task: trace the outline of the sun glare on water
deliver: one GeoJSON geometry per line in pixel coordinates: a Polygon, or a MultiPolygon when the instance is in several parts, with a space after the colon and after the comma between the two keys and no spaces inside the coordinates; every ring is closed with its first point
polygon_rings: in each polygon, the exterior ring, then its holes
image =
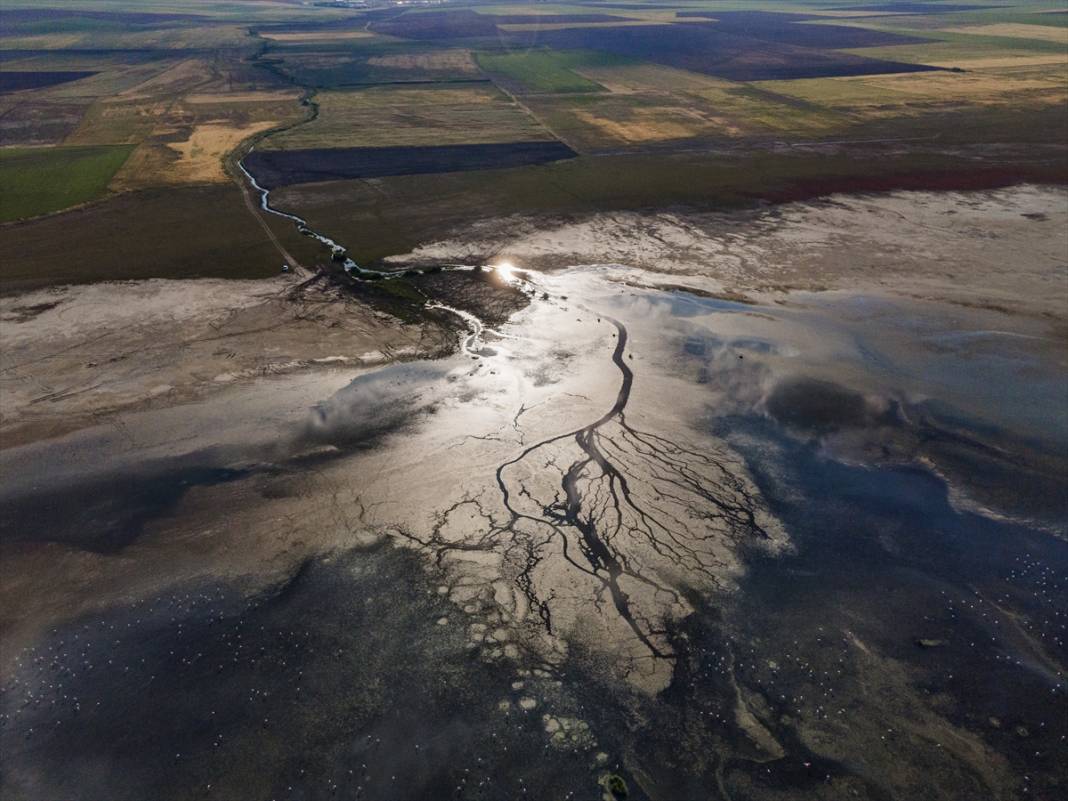
{"type": "Polygon", "coordinates": [[[494,271],[505,281],[510,283],[515,280],[514,274],[516,270],[515,265],[509,261],[502,261],[493,267],[494,271]]]}

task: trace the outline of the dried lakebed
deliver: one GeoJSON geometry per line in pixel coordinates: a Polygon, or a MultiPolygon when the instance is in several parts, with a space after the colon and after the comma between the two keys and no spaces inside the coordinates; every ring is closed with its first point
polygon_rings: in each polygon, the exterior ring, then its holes
{"type": "Polygon", "coordinates": [[[387,364],[336,362],[225,382],[178,405],[136,407],[97,425],[2,450],[4,544],[2,743],[5,797],[558,798],[803,798],[1055,798],[1065,781],[1065,531],[1065,349],[1063,320],[876,293],[792,292],[741,302],[715,297],[720,284],[699,274],[680,279],[631,267],[603,264],[549,273],[497,270],[532,302],[508,320],[464,335],[464,350],[444,358],[387,364]]]}

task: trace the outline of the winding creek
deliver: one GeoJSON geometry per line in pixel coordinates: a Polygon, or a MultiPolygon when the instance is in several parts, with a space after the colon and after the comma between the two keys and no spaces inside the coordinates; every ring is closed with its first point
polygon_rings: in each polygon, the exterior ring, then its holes
{"type": "MultiPolygon", "coordinates": [[[[296,215],[274,208],[270,203],[270,191],[259,184],[240,159],[236,164],[260,199],[260,208],[265,212],[294,223],[301,234],[312,238],[329,248],[332,259],[340,263],[346,277],[352,280],[388,280],[403,277],[412,271],[381,271],[360,266],[349,256],[346,248],[329,237],[310,228],[306,220],[296,215]]],[[[481,321],[473,314],[437,301],[428,301],[426,309],[439,309],[457,316],[471,333],[461,338],[461,349],[469,355],[476,355],[483,326],[481,321]]],[[[461,265],[444,265],[437,269],[441,271],[470,271],[484,268],[461,265]]]]}
{"type": "MultiPolygon", "coordinates": [[[[482,543],[506,537],[513,541],[526,540],[530,558],[517,578],[531,608],[536,609],[549,635],[553,633],[549,600],[540,596],[531,577],[540,560],[540,534],[524,530],[525,526],[546,531],[560,542],[564,559],[575,569],[593,578],[600,585],[593,597],[607,592],[617,613],[653,658],[667,658],[666,647],[653,641],[663,634],[652,619],[637,620],[623,583],[630,580],[679,604],[679,594],[652,576],[644,575],[628,556],[613,549],[612,541],[640,533],[655,552],[708,574],[714,574],[715,557],[683,541],[687,516],[699,518],[720,515],[740,539],[751,533],[767,537],[756,516],[761,512],[755,492],[747,491],[741,481],[731,479],[730,469],[709,456],[655,434],[636,430],[627,423],[625,413],[635,375],[625,361],[628,333],[622,321],[605,317],[616,331],[611,360],[620,373],[620,386],[614,404],[599,419],[576,430],[552,436],[524,449],[519,455],[497,467],[496,478],[509,519],[502,525],[490,524],[482,543]],[[522,463],[535,463],[552,447],[572,438],[582,454],[563,471],[559,484],[564,499],[539,501],[541,512],[526,512],[516,507],[514,497],[531,498],[531,488],[521,482],[513,489],[506,478],[522,463]],[[649,478],[628,473],[636,466],[643,471],[663,471],[655,477],[656,499],[642,500],[632,486],[649,478]],[[630,466],[621,461],[628,457],[634,460],[630,466]],[[676,495],[666,502],[664,494],[676,495]]],[[[239,166],[261,198],[261,209],[296,223],[300,231],[329,247],[334,256],[342,256],[345,273],[358,281],[365,276],[387,280],[403,274],[362,269],[346,253],[346,249],[330,238],[311,229],[303,218],[272,208],[268,193],[239,161],[239,166]]],[[[431,300],[425,308],[447,310],[460,318],[471,332],[460,340],[461,353],[474,357],[480,356],[483,325],[476,315],[431,300]]],[[[521,284],[528,295],[534,297],[538,288],[534,275],[508,275],[509,282],[521,284]]],[[[435,540],[441,525],[424,544],[441,555],[453,546],[435,540]]]]}

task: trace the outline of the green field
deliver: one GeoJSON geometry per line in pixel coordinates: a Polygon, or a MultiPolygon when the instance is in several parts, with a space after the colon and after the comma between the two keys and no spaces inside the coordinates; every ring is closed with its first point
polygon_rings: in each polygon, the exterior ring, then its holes
{"type": "Polygon", "coordinates": [[[41,215],[95,199],[105,192],[111,178],[126,160],[133,149],[132,145],[44,148],[16,148],[0,150],[0,222],[41,215]]]}
{"type": "MultiPolygon", "coordinates": [[[[52,285],[109,280],[142,280],[152,278],[261,278],[277,275],[283,258],[243,202],[240,191],[232,184],[172,187],[114,194],[94,204],[0,228],[0,294],[52,285]]],[[[303,263],[311,263],[324,252],[317,242],[299,234],[293,223],[274,216],[264,219],[285,248],[303,263]]]]}
{"type": "MultiPolygon", "coordinates": [[[[938,188],[964,180],[977,187],[1017,180],[1064,182],[1068,177],[1065,167],[1050,167],[1041,148],[1023,148],[1012,158],[1005,154],[984,163],[947,154],[944,149],[972,142],[999,142],[1019,125],[1013,110],[986,109],[972,113],[932,115],[927,127],[912,119],[881,120],[855,130],[859,139],[923,135],[944,147],[917,148],[892,155],[876,146],[814,157],[802,151],[738,151],[732,154],[692,152],[581,157],[544,165],[495,170],[385,177],[372,182],[348,181],[286,187],[272,193],[279,207],[297,209],[315,227],[350,245],[350,251],[360,264],[371,265],[388,256],[406,253],[428,241],[452,237],[464,231],[473,221],[507,217],[594,213],[606,209],[635,210],[683,207],[706,210],[748,207],[763,199],[795,199],[839,191],[863,191],[867,188],[938,188]],[[960,124],[956,134],[949,132],[953,122],[960,124]]],[[[1068,134],[1061,110],[1053,108],[1036,115],[1032,135],[1038,143],[1050,136],[1068,134]]]]}
{"type": "MultiPolygon", "coordinates": [[[[478,220],[502,214],[551,214],[684,204],[710,208],[733,205],[819,190],[819,175],[847,175],[849,187],[887,188],[892,177],[864,142],[892,142],[906,152],[893,166],[904,174],[953,172],[968,186],[975,162],[951,152],[964,147],[1007,174],[1046,158],[1050,175],[1062,173],[1068,63],[1062,38],[1068,15],[1040,13],[1061,8],[1057,0],[968,0],[985,7],[953,12],[954,1],[905,15],[846,10],[883,0],[680,0],[676,3],[475,3],[470,0],[390,11],[390,20],[427,15],[453,15],[439,31],[383,32],[381,11],[269,0],[16,0],[4,9],[85,8],[88,15],[9,16],[0,43],[7,71],[91,71],[90,78],[0,96],[0,222],[34,218],[0,227],[0,249],[7,257],[0,279],[10,285],[120,277],[275,274],[280,257],[219,165],[223,152],[273,129],[256,147],[263,150],[479,144],[560,140],[580,157],[540,167],[389,177],[277,192],[278,206],[309,217],[370,262],[478,220]],[[683,11],[763,11],[729,36],[738,53],[721,63],[718,49],[692,46],[681,61],[653,37],[632,47],[608,46],[653,23],[667,35],[678,26],[705,28],[728,24],[675,17],[683,11]],[[822,25],[838,29],[836,43],[812,49],[831,63],[845,54],[938,68],[853,75],[831,68],[759,79],[761,67],[805,61],[808,47],[777,45],[779,35],[799,32],[823,39],[822,25]],[[142,226],[148,215],[161,222],[141,250],[122,253],[98,230],[142,226]],[[864,47],[871,34],[852,39],[850,28],[901,33],[911,38],[864,47]],[[768,158],[768,149],[822,144],[829,153],[801,150],[788,159],[768,158]],[[809,12],[808,18],[772,26],[767,15],[809,12]],[[98,198],[111,189],[114,195],[65,215],[40,216],[98,198]],[[58,253],[82,253],[78,265],[55,264],[58,253]],[[185,213],[198,222],[189,236],[176,222],[185,213]],[[479,15],[504,15],[489,33],[479,15]],[[561,17],[594,14],[596,22],[561,17]],[[240,243],[226,232],[241,229],[240,243]]],[[[311,264],[324,254],[286,222],[267,220],[288,249],[311,264]]]]}
{"type": "Polygon", "coordinates": [[[546,140],[551,137],[540,124],[491,83],[463,84],[385,85],[345,91],[323,91],[314,96],[319,109],[314,121],[268,137],[262,146],[266,149],[300,149],[304,148],[409,146],[546,140]]]}
{"type": "Polygon", "coordinates": [[[574,72],[576,68],[608,66],[620,60],[607,54],[584,51],[531,50],[523,52],[497,53],[479,53],[477,59],[479,66],[487,72],[519,82],[530,90],[551,93],[601,92],[605,91],[601,85],[574,72]]]}

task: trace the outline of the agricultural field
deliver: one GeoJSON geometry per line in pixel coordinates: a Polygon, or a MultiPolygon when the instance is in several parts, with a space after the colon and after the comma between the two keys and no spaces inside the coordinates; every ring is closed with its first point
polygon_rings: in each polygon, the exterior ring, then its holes
{"type": "Polygon", "coordinates": [[[402,175],[423,175],[493,169],[542,164],[574,157],[576,153],[559,141],[519,141],[496,143],[311,149],[283,150],[259,149],[249,154],[243,162],[255,176],[259,185],[269,188],[305,183],[402,175]]]}
{"type": "Polygon", "coordinates": [[[268,137],[262,146],[268,149],[297,150],[311,148],[338,147],[432,146],[448,144],[474,144],[546,140],[552,138],[543,127],[504,93],[487,81],[468,84],[443,83],[413,86],[389,85],[342,91],[324,91],[316,95],[317,117],[312,121],[268,137]]]}
{"type": "MultiPolygon", "coordinates": [[[[486,79],[478,70],[471,52],[465,48],[422,43],[405,43],[376,35],[365,36],[366,31],[344,31],[345,34],[361,34],[345,38],[297,40],[270,38],[287,35],[278,33],[260,33],[266,46],[259,63],[298,85],[319,90],[397,83],[460,82],[486,79]]],[[[313,35],[294,32],[294,36],[313,35]]]]}
{"type": "Polygon", "coordinates": [[[1056,107],[1062,104],[1063,87],[1068,79],[1068,64],[1017,64],[1010,61],[963,72],[940,72],[909,75],[895,75],[785,82],[763,82],[757,85],[767,91],[837,110],[854,118],[894,117],[925,114],[933,111],[992,106],[1007,108],[1036,107],[1056,107]]]}
{"type": "MultiPolygon", "coordinates": [[[[537,40],[556,49],[597,49],[618,56],[645,61],[738,81],[763,80],[777,78],[800,78],[930,70],[928,66],[887,61],[849,53],[842,50],[803,47],[776,40],[769,25],[766,38],[719,30],[717,22],[704,24],[682,23],[666,26],[659,25],[625,26],[600,29],[561,29],[537,33],[537,40]]],[[[868,39],[863,30],[847,29],[849,35],[836,38],[836,47],[862,46],[868,39]]],[[[902,44],[913,40],[902,36],[902,44]]]]}
{"type": "Polygon", "coordinates": [[[40,72],[5,70],[0,73],[0,93],[6,93],[52,86],[91,77],[97,73],[85,71],[66,71],[40,72]]]}
{"type": "MultiPolygon", "coordinates": [[[[442,6],[349,8],[275,1],[172,0],[150,4],[117,1],[18,4],[0,20],[0,143],[15,153],[42,148],[41,163],[67,163],[75,153],[110,153],[85,163],[116,165],[93,172],[92,192],[73,184],[47,201],[7,203],[9,219],[79,204],[88,196],[106,205],[125,195],[170,187],[214,186],[233,193],[239,208],[250,198],[231,162],[250,148],[266,182],[378,182],[379,209],[400,209],[381,196],[411,176],[463,175],[466,187],[510,176],[503,186],[524,185],[523,203],[584,193],[568,181],[565,196],[557,191],[561,175],[600,175],[600,165],[587,159],[682,153],[694,169],[738,150],[872,139],[911,142],[917,158],[927,156],[923,142],[957,142],[964,123],[974,138],[1000,140],[1007,147],[1054,147],[1066,126],[1055,111],[1068,100],[1067,16],[1053,3],[946,2],[926,3],[689,0],[685,2],[453,3],[442,6]]],[[[368,254],[388,254],[388,219],[358,244],[368,254]]],[[[686,202],[717,201],[730,194],[706,181],[686,202]]],[[[457,213],[481,214],[469,191],[457,213]]],[[[297,213],[307,196],[294,194],[297,213]]]]}
{"type": "Polygon", "coordinates": [[[0,146],[7,145],[35,146],[60,144],[79,124],[92,101],[61,102],[57,101],[28,103],[17,100],[13,101],[0,98],[0,146]]]}
{"type": "Polygon", "coordinates": [[[1064,799],[1068,646],[1068,420],[1064,408],[1068,339],[1068,14],[1059,0],[0,0],[0,789],[0,800],[201,799],[708,801],[1064,799]]]}
{"type": "Polygon", "coordinates": [[[105,192],[112,177],[129,157],[132,147],[120,145],[111,146],[44,148],[12,148],[0,150],[0,222],[32,217],[62,209],[96,199],[105,192]]]}
{"type": "Polygon", "coordinates": [[[293,226],[273,220],[266,221],[275,240],[268,236],[231,185],[209,184],[170,187],[120,193],[109,199],[16,224],[0,226],[0,244],[6,253],[18,253],[18,258],[0,259],[0,288],[5,292],[23,291],[58,284],[79,284],[103,281],[160,278],[265,278],[277,276],[284,261],[279,245],[296,259],[308,261],[320,254],[313,241],[298,234],[293,226]]]}
{"type": "Polygon", "coordinates": [[[609,65],[619,60],[599,53],[586,51],[556,51],[544,49],[513,52],[484,52],[478,54],[478,65],[498,82],[503,81],[509,88],[522,92],[572,93],[599,92],[605,91],[601,85],[583,76],[581,69],[609,65]]]}
{"type": "Polygon", "coordinates": [[[754,85],[745,85],[714,79],[692,82],[687,88],[670,91],[657,88],[667,68],[639,66],[625,70],[590,70],[584,73],[626,89],[609,94],[577,97],[540,96],[527,98],[524,102],[562,139],[579,152],[596,153],[621,147],[661,146],[672,143],[688,147],[738,141],[743,137],[762,139],[790,136],[818,136],[842,127],[846,121],[837,111],[799,102],[783,95],[765,91],[754,85]]]}
{"type": "Polygon", "coordinates": [[[396,253],[408,253],[424,241],[432,241],[465,231],[473,220],[509,219],[510,215],[538,218],[593,213],[605,208],[638,210],[655,208],[742,209],[762,200],[787,201],[840,192],[909,188],[986,188],[1007,185],[1019,180],[1068,182],[1068,167],[1049,168],[1040,149],[1019,153],[1010,160],[982,160],[923,152],[899,152],[873,145],[850,152],[824,154],[817,160],[805,152],[719,152],[713,160],[697,152],[626,153],[566,160],[538,166],[429,175],[403,175],[368,181],[342,181],[286,187],[272,194],[286,208],[299,208],[312,224],[353,244],[350,251],[361,263],[373,264],[396,253]]]}

